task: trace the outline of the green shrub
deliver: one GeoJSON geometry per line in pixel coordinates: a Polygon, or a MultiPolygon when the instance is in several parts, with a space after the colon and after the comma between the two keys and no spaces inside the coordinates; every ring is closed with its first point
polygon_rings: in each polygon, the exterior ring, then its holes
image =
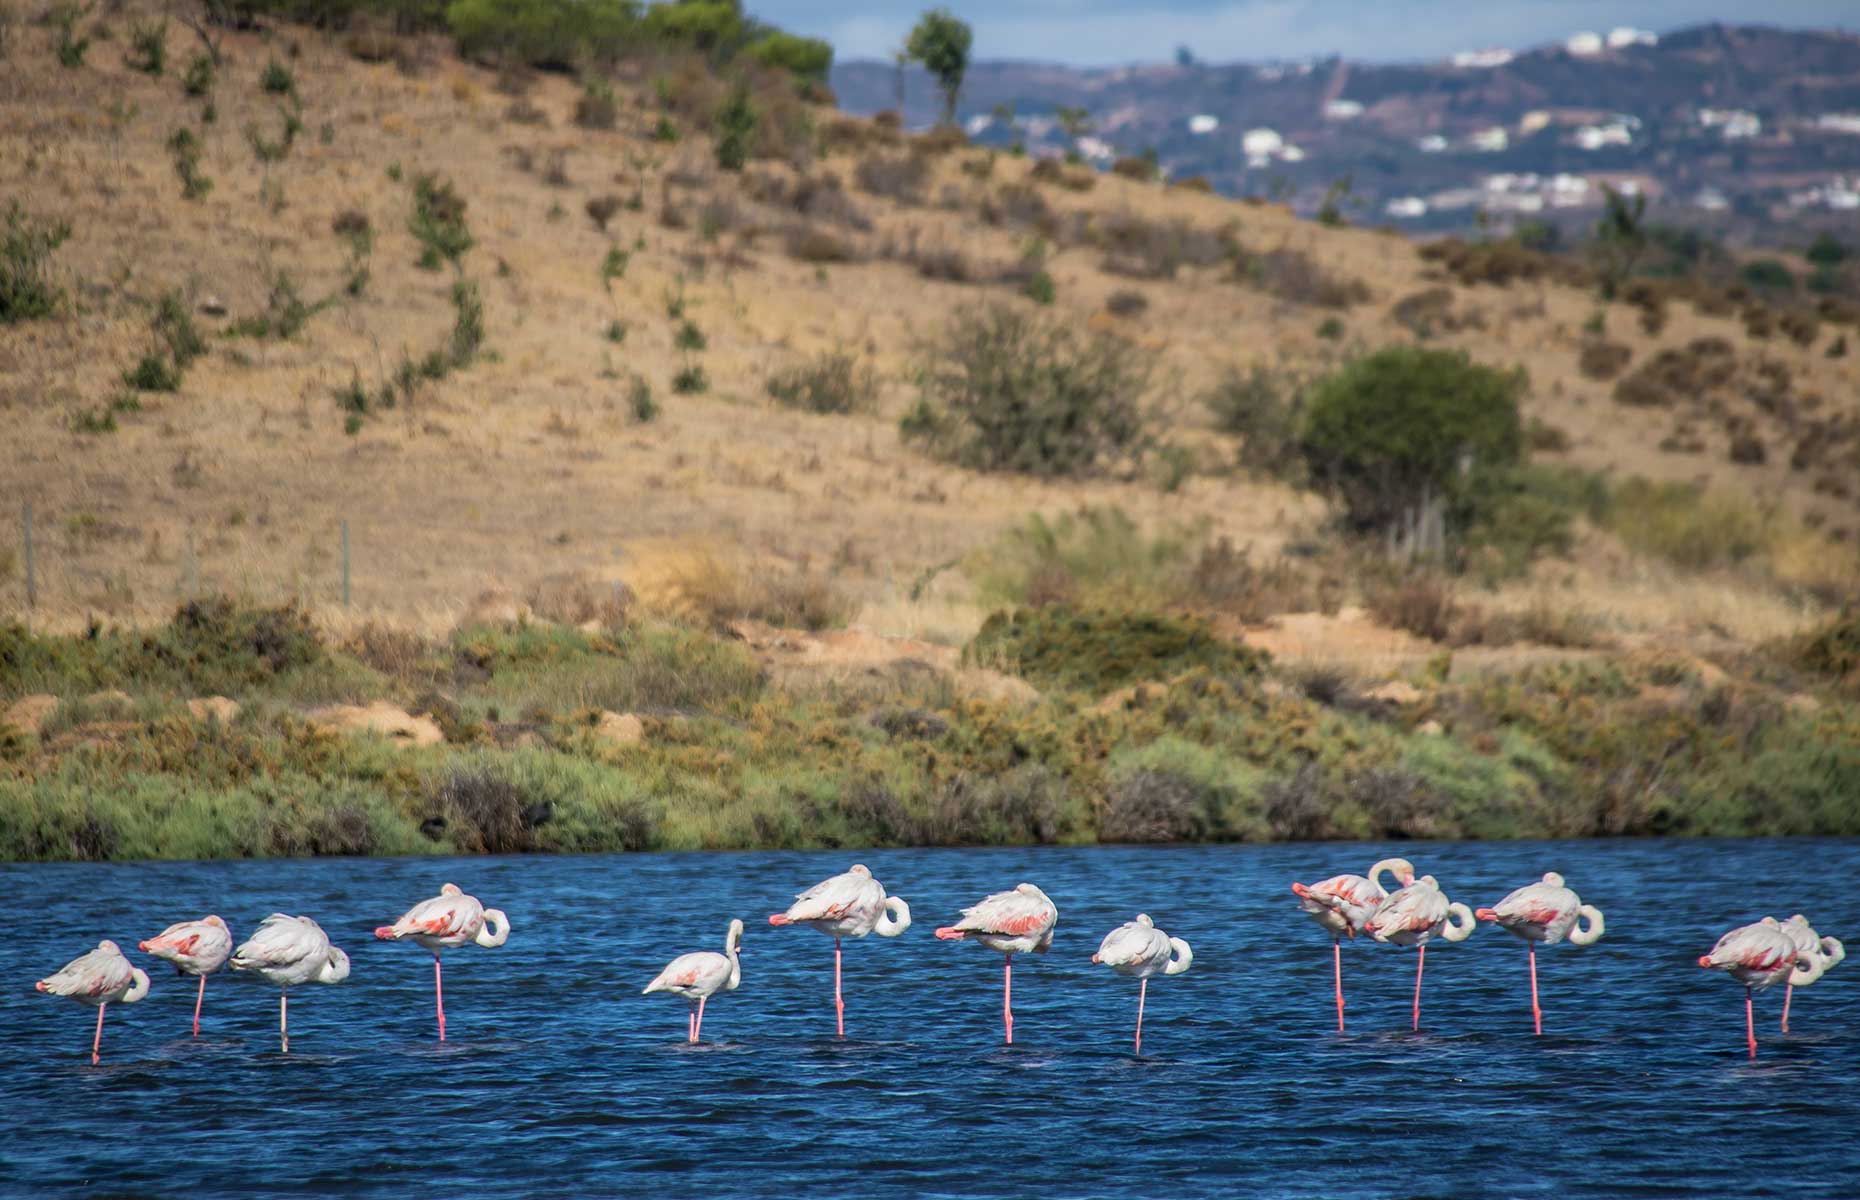
{"type": "Polygon", "coordinates": [[[1795,285],[1794,275],[1783,262],[1773,258],[1759,258],[1747,262],[1739,269],[1738,276],[1748,286],[1767,292],[1793,292],[1795,285]]]}
{"type": "Polygon", "coordinates": [[[191,56],[182,78],[184,92],[190,96],[198,97],[207,95],[213,88],[216,76],[216,67],[212,56],[204,51],[191,56]]]}
{"type": "Polygon", "coordinates": [[[718,109],[715,120],[715,156],[719,168],[726,171],[741,171],[747,162],[760,118],[752,101],[748,81],[739,79],[729,93],[723,105],[718,109]]]}
{"type": "Polygon", "coordinates": [[[673,376],[671,386],[674,393],[680,395],[690,395],[701,394],[707,391],[709,387],[708,377],[702,365],[687,363],[673,376]]]}
{"type": "Polygon", "coordinates": [[[1311,389],[1301,449],[1314,478],[1343,504],[1346,521],[1358,531],[1381,530],[1439,500],[1450,504],[1462,520],[1469,518],[1482,476],[1514,465],[1522,457],[1523,439],[1518,401],[1527,384],[1523,370],[1502,371],[1476,364],[1461,352],[1414,347],[1391,347],[1355,360],[1319,382],[1311,389]]]}
{"type": "Polygon", "coordinates": [[[442,260],[451,262],[456,269],[460,267],[462,256],[476,244],[465,222],[466,201],[458,195],[452,181],[429,172],[415,174],[413,185],[414,210],[409,220],[409,230],[424,248],[419,264],[423,268],[437,270],[442,260]]]}
{"type": "Polygon", "coordinates": [[[1021,294],[1037,304],[1049,306],[1056,301],[1056,282],[1049,271],[1041,267],[1028,276],[1021,289],[1021,294]]]}
{"type": "Polygon", "coordinates": [[[1268,660],[1265,653],[1221,639],[1202,620],[1144,612],[1082,609],[1058,603],[1039,608],[998,612],[988,618],[963,652],[967,661],[1000,666],[1043,688],[1102,694],[1136,682],[1163,680],[1196,668],[1224,676],[1256,675],[1268,660]]]}
{"type": "Polygon", "coordinates": [[[657,417],[661,410],[653,396],[650,383],[642,377],[635,375],[629,388],[628,397],[628,409],[635,421],[642,424],[649,423],[657,417]]]}
{"type": "Polygon", "coordinates": [[[800,37],[792,34],[776,31],[768,34],[750,45],[746,52],[749,57],[767,67],[787,70],[802,81],[826,82],[833,60],[833,46],[822,39],[800,37]]]}
{"type": "Polygon", "coordinates": [[[1610,498],[1605,519],[1607,526],[1632,548],[1688,569],[1706,569],[1739,564],[1760,555],[1769,547],[1775,533],[1775,514],[1743,494],[1704,489],[1692,484],[1655,482],[1636,477],[1616,486],[1610,498]]]}
{"type": "Polygon", "coordinates": [[[868,409],[875,403],[876,382],[870,367],[862,368],[851,353],[843,351],[821,353],[807,363],[773,372],[767,382],[768,393],[777,402],[787,407],[820,414],[845,414],[868,409]]]}
{"type": "Polygon", "coordinates": [[[126,64],[151,76],[160,77],[164,73],[165,65],[167,21],[165,17],[155,21],[137,21],[132,24],[130,52],[125,56],[126,64]]]}
{"type": "Polygon", "coordinates": [[[618,106],[613,85],[604,79],[592,78],[584,83],[582,93],[577,99],[574,114],[574,123],[583,128],[601,130],[614,129],[617,119],[618,106]]]}
{"type": "Polygon", "coordinates": [[[449,343],[449,363],[454,368],[461,369],[470,365],[478,356],[485,336],[483,306],[482,300],[476,284],[466,280],[459,280],[454,283],[451,298],[455,311],[455,319],[449,343]]]}
{"type": "Polygon", "coordinates": [[[926,354],[921,373],[922,393],[917,407],[902,423],[903,434],[943,458],[977,470],[1021,473],[1050,478],[1093,474],[1144,448],[1150,425],[1142,406],[1153,368],[1153,355],[1116,336],[1082,337],[1070,327],[1000,304],[960,312],[926,354]]]}
{"type": "Polygon", "coordinates": [[[199,139],[190,128],[180,127],[173,132],[167,142],[167,146],[172,156],[175,170],[183,185],[183,197],[191,200],[203,198],[212,189],[212,180],[200,173],[199,163],[202,152],[199,139]]]}
{"type": "Polygon", "coordinates": [[[57,39],[54,45],[55,55],[63,68],[72,69],[82,66],[91,40],[89,36],[78,36],[77,25],[88,10],[68,1],[55,6],[50,13],[50,19],[57,28],[57,39]]]}
{"type": "Polygon", "coordinates": [[[1304,461],[1299,451],[1304,418],[1304,393],[1308,382],[1286,368],[1255,364],[1245,370],[1229,367],[1215,386],[1201,398],[1219,431],[1241,438],[1235,459],[1243,471],[1300,483],[1304,476],[1304,461]]]}
{"type": "Polygon", "coordinates": [[[259,82],[262,90],[269,94],[290,96],[296,93],[294,77],[290,69],[273,57],[267,63],[260,73],[259,82]]]}
{"type": "Polygon", "coordinates": [[[1860,612],[1849,608],[1819,627],[1793,639],[1785,645],[1786,656],[1796,665],[1802,669],[1844,680],[1852,678],[1860,671],[1860,612]]]}
{"type": "Polygon", "coordinates": [[[123,380],[129,386],[139,391],[154,392],[176,392],[182,381],[182,372],[170,359],[160,353],[151,351],[142,355],[135,367],[123,373],[123,380]]]}
{"type": "Polygon", "coordinates": [[[0,326],[49,316],[62,300],[62,291],[51,282],[48,267],[51,256],[70,235],[71,229],[67,220],[29,217],[17,200],[10,200],[6,212],[4,230],[0,232],[0,326]]]}

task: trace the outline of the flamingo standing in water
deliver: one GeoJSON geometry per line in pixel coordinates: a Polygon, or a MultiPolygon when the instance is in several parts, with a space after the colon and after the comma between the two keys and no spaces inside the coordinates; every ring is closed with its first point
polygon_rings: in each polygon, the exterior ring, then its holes
{"type": "Polygon", "coordinates": [[[1006,1044],[1013,1044],[1013,1020],[1011,1006],[1011,964],[1014,953],[1043,952],[1049,950],[1057,917],[1057,908],[1044,892],[1034,885],[1022,882],[1014,890],[992,894],[963,912],[962,918],[953,926],[937,928],[934,935],[940,940],[959,940],[969,937],[1005,955],[1003,1016],[1006,1044]]]}
{"type": "Polygon", "coordinates": [[[1602,937],[1605,926],[1602,913],[1592,906],[1581,903],[1579,896],[1565,885],[1563,875],[1548,871],[1539,882],[1516,889],[1492,907],[1476,909],[1475,915],[1480,921],[1492,922],[1525,940],[1529,951],[1532,1010],[1536,1035],[1542,1034],[1542,1014],[1539,1004],[1534,944],[1541,941],[1551,945],[1566,939],[1572,944],[1586,947],[1602,937]]]}
{"type": "Polygon", "coordinates": [[[289,988],[312,982],[335,984],[348,978],[351,966],[348,954],[332,945],[322,928],[310,917],[273,913],[262,922],[257,931],[234,951],[229,964],[234,971],[252,971],[280,988],[280,1052],[289,1053],[287,1014],[289,988]]]}
{"type": "Polygon", "coordinates": [[[57,972],[36,982],[35,991],[67,997],[97,1008],[97,1020],[91,1059],[93,1065],[100,1063],[100,1041],[104,1015],[109,1002],[132,1004],[142,999],[150,988],[150,977],[142,970],[133,966],[112,940],[98,942],[97,948],[73,960],[57,972]]]}
{"type": "Polygon", "coordinates": [[[192,1026],[193,1036],[198,1037],[200,1016],[207,976],[221,968],[230,956],[233,943],[229,928],[220,916],[210,915],[202,919],[173,924],[154,937],[139,943],[139,950],[174,964],[179,974],[198,976],[199,982],[192,1026]]]}
{"type": "Polygon", "coordinates": [[[1417,967],[1413,1007],[1412,1029],[1418,1033],[1422,977],[1426,944],[1438,936],[1449,942],[1459,942],[1470,936],[1476,926],[1474,915],[1465,904],[1449,901],[1432,875],[1425,875],[1391,894],[1376,907],[1362,927],[1378,941],[1418,947],[1417,967]]]}
{"type": "Polygon", "coordinates": [[[896,937],[911,926],[910,908],[902,897],[888,895],[866,866],[856,863],[848,871],[820,882],[799,895],[785,913],[771,915],[768,923],[777,927],[801,923],[835,938],[835,998],[837,1036],[844,1037],[844,1005],[841,987],[841,939],[874,933],[882,937],[896,937]]]}
{"type": "Polygon", "coordinates": [[[1835,938],[1821,936],[1811,927],[1803,914],[1797,914],[1781,924],[1782,931],[1796,944],[1799,960],[1810,962],[1813,977],[1798,984],[1792,980],[1786,985],[1785,1002],[1781,1022],[1781,1032],[1788,1032],[1792,993],[1795,986],[1805,986],[1818,980],[1826,971],[1845,959],[1843,942],[1835,938]]]}
{"type": "Polygon", "coordinates": [[[1189,969],[1193,959],[1191,947],[1182,939],[1169,936],[1155,928],[1149,915],[1140,913],[1134,920],[1118,927],[1105,936],[1098,951],[1092,955],[1092,962],[1106,964],[1119,974],[1138,977],[1140,981],[1139,1002],[1135,1038],[1135,1053],[1141,1055],[1142,1025],[1148,978],[1158,974],[1177,975],[1189,969]]]}
{"type": "Polygon", "coordinates": [[[729,925],[723,955],[710,951],[686,953],[672,960],[643,990],[642,995],[665,990],[692,1002],[688,1020],[688,1044],[696,1044],[699,1040],[704,1007],[708,998],[719,991],[736,990],[740,981],[739,951],[744,925],[740,919],[732,919],[729,925]]]}
{"type": "Polygon", "coordinates": [[[392,925],[375,928],[377,939],[394,941],[410,940],[430,950],[434,956],[436,1006],[439,1040],[446,1041],[440,957],[440,950],[472,943],[491,948],[502,946],[508,938],[509,921],[501,909],[485,909],[476,898],[465,894],[457,885],[448,882],[442,886],[440,895],[417,904],[392,925]]]}
{"type": "Polygon", "coordinates": [[[1747,1045],[1750,1057],[1756,1058],[1757,1044],[1754,1032],[1753,993],[1785,979],[1798,984],[1811,983],[1816,974],[1811,964],[1798,962],[1799,954],[1795,943],[1774,918],[1766,917],[1758,922],[1733,929],[1721,937],[1710,953],[1697,959],[1699,967],[1723,970],[1746,988],[1747,1045]]]}
{"type": "Polygon", "coordinates": [[[1385,871],[1393,874],[1399,887],[1414,882],[1414,866],[1403,858],[1390,858],[1374,863],[1366,877],[1352,874],[1338,875],[1309,886],[1298,882],[1292,884],[1292,892],[1299,897],[1301,910],[1314,917],[1333,938],[1333,964],[1335,999],[1339,1032],[1343,1032],[1345,1004],[1341,984],[1340,941],[1345,934],[1353,939],[1377,904],[1387,898],[1388,892],[1380,880],[1385,871]]]}

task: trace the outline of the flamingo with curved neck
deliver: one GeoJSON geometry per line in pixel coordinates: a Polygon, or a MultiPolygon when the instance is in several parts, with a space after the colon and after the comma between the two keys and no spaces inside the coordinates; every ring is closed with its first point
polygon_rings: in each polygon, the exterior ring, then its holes
{"type": "Polygon", "coordinates": [[[1733,929],[1722,936],[1710,952],[1697,960],[1700,967],[1721,970],[1746,988],[1747,1051],[1753,1060],[1758,1052],[1754,1031],[1753,994],[1785,980],[1796,986],[1805,986],[1819,976],[1815,964],[1801,961],[1796,944],[1773,917],[1766,917],[1757,922],[1733,929]]]}
{"type": "Polygon", "coordinates": [[[686,953],[674,959],[643,989],[642,995],[666,990],[691,1002],[688,1020],[688,1045],[699,1041],[705,1004],[708,998],[720,991],[736,990],[740,982],[740,946],[745,924],[739,919],[732,919],[728,927],[724,954],[707,951],[686,953]]]}
{"type": "Polygon", "coordinates": [[[911,924],[910,908],[902,897],[889,895],[864,864],[855,864],[847,872],[825,879],[797,896],[795,902],[784,912],[767,918],[772,926],[805,925],[835,938],[834,993],[837,1036],[844,1037],[844,1004],[842,990],[842,937],[862,937],[870,933],[887,938],[900,936],[911,924]]]}
{"type": "Polygon", "coordinates": [[[1494,923],[1526,941],[1529,955],[1532,1013],[1536,1035],[1542,1035],[1542,1013],[1539,1000],[1534,946],[1539,942],[1551,944],[1566,940],[1577,947],[1591,945],[1603,935],[1605,924],[1600,909],[1582,903],[1577,893],[1567,887],[1563,875],[1548,871],[1540,881],[1514,890],[1492,907],[1477,909],[1475,915],[1479,920],[1494,923]]]}
{"type": "Polygon", "coordinates": [[[221,968],[230,956],[233,943],[229,927],[220,916],[210,915],[199,920],[173,924],[154,937],[138,944],[139,949],[156,957],[173,963],[180,974],[198,976],[199,982],[192,1026],[193,1036],[198,1037],[200,1016],[207,976],[221,968]]]}
{"type": "Polygon", "coordinates": [[[1471,935],[1477,924],[1473,911],[1465,904],[1449,901],[1431,874],[1419,878],[1391,895],[1377,906],[1362,927],[1378,941],[1418,947],[1417,966],[1413,1003],[1412,1030],[1418,1033],[1426,944],[1437,937],[1449,943],[1462,941],[1471,935]]]}
{"type": "Polygon", "coordinates": [[[1300,909],[1313,917],[1333,937],[1333,978],[1338,1031],[1343,1033],[1345,1006],[1341,981],[1341,938],[1346,935],[1353,939],[1377,904],[1387,898],[1389,892],[1381,880],[1386,873],[1394,878],[1397,888],[1406,886],[1414,881],[1414,867],[1407,859],[1387,858],[1372,864],[1366,877],[1352,874],[1338,875],[1312,885],[1294,882],[1291,891],[1300,898],[1300,909]]]}
{"type": "Polygon", "coordinates": [[[151,986],[149,975],[131,964],[115,942],[107,939],[99,942],[95,949],[71,961],[58,971],[35,984],[35,990],[41,993],[67,997],[97,1008],[97,1019],[91,1055],[92,1065],[100,1063],[100,1043],[105,1011],[110,1003],[134,1004],[145,997],[151,986]]]}
{"type": "Polygon", "coordinates": [[[1185,940],[1167,935],[1156,929],[1149,915],[1140,913],[1134,920],[1118,927],[1107,934],[1091,961],[1108,965],[1119,974],[1140,978],[1140,985],[1134,1054],[1142,1053],[1142,1028],[1148,978],[1157,975],[1177,975],[1186,971],[1193,962],[1192,950],[1185,940]]]}
{"type": "Polygon", "coordinates": [[[1780,1028],[1783,1033],[1788,1033],[1792,995],[1794,988],[1812,983],[1845,958],[1844,944],[1838,939],[1820,935],[1809,924],[1805,915],[1797,913],[1781,925],[1781,929],[1796,945],[1799,959],[1809,963],[1812,976],[1799,984],[1792,979],[1786,984],[1785,999],[1780,1028]]]}
{"type": "Polygon", "coordinates": [[[280,988],[280,1052],[289,1053],[288,1022],[288,996],[290,988],[312,982],[336,985],[349,977],[352,963],[345,952],[332,945],[323,929],[310,917],[273,913],[262,922],[257,931],[234,951],[228,965],[235,971],[252,971],[280,988]]]}
{"type": "Polygon", "coordinates": [[[492,948],[504,945],[510,932],[508,918],[502,910],[484,908],[476,898],[465,894],[457,885],[449,882],[443,885],[439,896],[418,903],[392,925],[375,928],[377,939],[393,941],[409,940],[428,949],[433,953],[438,1040],[446,1041],[446,1023],[444,1009],[440,957],[440,950],[471,944],[492,948]]]}
{"type": "Polygon", "coordinates": [[[971,938],[988,948],[1004,954],[1003,1017],[1005,1044],[1013,1044],[1013,1018],[1011,1004],[1012,956],[1017,953],[1045,953],[1050,947],[1057,918],[1056,905],[1041,889],[1024,881],[1011,890],[992,894],[963,911],[963,916],[952,926],[938,928],[934,935],[940,940],[959,940],[971,938]]]}

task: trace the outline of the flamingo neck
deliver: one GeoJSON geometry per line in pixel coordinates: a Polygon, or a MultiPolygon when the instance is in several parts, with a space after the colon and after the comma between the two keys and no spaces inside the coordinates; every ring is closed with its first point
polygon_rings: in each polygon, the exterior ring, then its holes
{"type": "Polygon", "coordinates": [[[1453,902],[1448,905],[1446,921],[1441,933],[1443,940],[1450,942],[1464,941],[1475,929],[1477,922],[1475,916],[1467,905],[1457,902],[1453,902]]]}
{"type": "Polygon", "coordinates": [[[1590,945],[1600,939],[1605,929],[1605,922],[1601,911],[1590,905],[1583,904],[1579,907],[1577,924],[1568,933],[1568,941],[1575,945],[1584,946],[1590,945]]]}
{"type": "Polygon", "coordinates": [[[888,896],[884,902],[881,912],[874,926],[874,932],[882,937],[894,937],[904,932],[910,926],[912,918],[908,905],[902,897],[888,896]]]}
{"type": "Polygon", "coordinates": [[[485,909],[483,913],[484,925],[474,937],[475,944],[492,949],[501,946],[506,942],[509,932],[509,922],[505,912],[497,909],[485,909]]]}
{"type": "Polygon", "coordinates": [[[1176,936],[1168,939],[1172,951],[1172,955],[1164,970],[1165,975],[1176,975],[1184,972],[1191,966],[1193,959],[1192,950],[1186,941],[1176,936]]]}
{"type": "Polygon", "coordinates": [[[136,1003],[146,996],[151,986],[151,981],[146,972],[139,968],[132,968],[132,986],[121,998],[119,1003],[130,1004],[136,1003]]]}

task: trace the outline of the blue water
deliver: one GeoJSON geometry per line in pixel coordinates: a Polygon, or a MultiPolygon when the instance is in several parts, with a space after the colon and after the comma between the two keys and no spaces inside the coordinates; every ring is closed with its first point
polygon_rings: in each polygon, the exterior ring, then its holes
{"type": "Polygon", "coordinates": [[[0,1192],[7,1194],[671,1195],[1457,1197],[1856,1196],[1860,1187],[1860,959],[1797,994],[1790,1035],[1777,1033],[1782,988],[1758,996],[1760,1058],[1745,1058],[1741,988],[1693,963],[1729,925],[1804,910],[1821,930],[1860,943],[1860,841],[1404,844],[1398,848],[1457,899],[1483,905],[1552,867],[1608,915],[1607,937],[1590,949],[1556,946],[1539,955],[1547,1036],[1530,1036],[1525,947],[1490,928],[1428,953],[1422,1034],[1407,1032],[1414,952],[1368,943],[1343,948],[1350,1032],[1334,1032],[1328,940],[1288,894],[1289,881],[1362,870],[1392,847],[1335,844],[1261,847],[1044,849],[79,865],[0,865],[0,1192]],[[241,937],[272,909],[315,916],[354,959],[351,980],[293,996],[291,1055],[277,1053],[275,990],[241,976],[210,980],[200,1041],[187,1038],[193,983],[158,971],[148,999],[108,1011],[101,1067],[88,1065],[92,1010],[34,993],[30,984],[107,935],[127,947],[173,920],[218,911],[241,937]],[[830,939],[765,923],[799,889],[858,860],[911,902],[917,923],[902,938],[847,943],[847,1041],[833,1039],[830,939]],[[981,895],[1025,879],[1041,884],[1061,910],[1052,953],[1015,960],[1015,1046],[1000,1046],[1001,957],[973,944],[936,942],[931,931],[981,895]],[[449,879],[509,913],[514,932],[505,948],[450,951],[445,962],[449,1042],[434,1040],[430,956],[368,934],[449,879]],[[1102,934],[1140,909],[1195,946],[1194,968],[1151,985],[1142,1059],[1129,1053],[1137,985],[1088,962],[1102,934]],[[742,989],[709,1005],[703,1046],[685,1047],[683,1002],[638,990],[676,952],[719,947],[729,917],[746,919],[742,989]]]}

